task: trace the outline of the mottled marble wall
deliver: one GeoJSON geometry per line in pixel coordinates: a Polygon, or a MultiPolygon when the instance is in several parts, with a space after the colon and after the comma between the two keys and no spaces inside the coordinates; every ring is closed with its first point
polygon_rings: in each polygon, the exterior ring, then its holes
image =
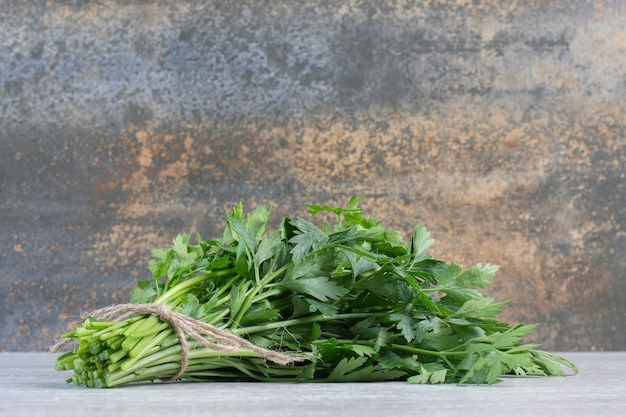
{"type": "Polygon", "coordinates": [[[296,1],[11,0],[0,2],[0,281],[0,350],[42,350],[83,311],[126,300],[131,285],[146,277],[151,248],[167,246],[176,233],[191,232],[207,237],[221,232],[223,212],[241,200],[248,207],[271,203],[275,217],[305,214],[304,203],[344,204],[353,193],[367,195],[362,207],[407,235],[415,220],[427,226],[437,241],[430,253],[469,266],[480,261],[502,266],[490,292],[499,300],[512,299],[502,319],[543,323],[533,337],[546,348],[559,350],[626,349],[626,229],[626,154],[626,3],[620,0],[570,0],[296,1]]]}

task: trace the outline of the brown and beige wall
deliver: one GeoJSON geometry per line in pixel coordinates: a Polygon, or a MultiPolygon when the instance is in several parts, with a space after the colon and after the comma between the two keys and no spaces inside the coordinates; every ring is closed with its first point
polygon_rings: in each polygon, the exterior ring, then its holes
{"type": "Polygon", "coordinates": [[[259,204],[272,205],[274,218],[305,214],[305,203],[345,204],[353,193],[367,196],[361,206],[407,236],[415,221],[428,227],[436,241],[431,254],[466,265],[490,262],[502,266],[489,292],[499,300],[512,299],[502,318],[510,322],[542,322],[533,339],[552,350],[614,350],[626,347],[626,3],[621,0],[552,0],[328,1],[7,0],[0,3],[0,283],[0,350],[43,350],[62,331],[77,322],[79,313],[125,300],[135,281],[146,278],[151,248],[167,246],[176,233],[189,232],[208,237],[221,233],[223,213],[241,200],[249,209],[259,204]]]}

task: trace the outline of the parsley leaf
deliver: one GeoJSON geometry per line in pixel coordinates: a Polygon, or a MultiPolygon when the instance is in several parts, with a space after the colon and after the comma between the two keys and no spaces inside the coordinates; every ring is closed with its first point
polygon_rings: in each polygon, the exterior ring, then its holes
{"type": "Polygon", "coordinates": [[[320,277],[304,278],[288,281],[283,281],[280,285],[296,293],[310,295],[323,302],[329,301],[329,299],[337,300],[347,293],[348,290],[338,285],[327,277],[323,276],[320,277]]]}
{"type": "Polygon", "coordinates": [[[290,223],[300,232],[288,241],[296,245],[290,251],[293,255],[293,260],[296,265],[302,262],[307,255],[314,251],[321,249],[327,242],[329,238],[324,232],[311,223],[301,218],[297,218],[290,223]]]}

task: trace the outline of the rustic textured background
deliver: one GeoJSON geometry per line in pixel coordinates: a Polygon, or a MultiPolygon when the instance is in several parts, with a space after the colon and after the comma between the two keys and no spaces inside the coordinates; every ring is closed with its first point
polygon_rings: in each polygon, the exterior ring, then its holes
{"type": "Polygon", "coordinates": [[[361,206],[407,235],[415,220],[427,226],[437,241],[430,253],[469,266],[480,261],[502,265],[490,291],[499,300],[512,299],[503,320],[544,323],[532,337],[546,348],[558,350],[626,349],[626,196],[626,126],[626,3],[620,0],[539,0],[325,1],[9,0],[0,2],[0,281],[0,350],[42,350],[82,312],[126,300],[130,287],[146,276],[151,247],[166,247],[178,232],[193,232],[208,237],[222,231],[223,212],[241,200],[248,207],[271,203],[275,217],[305,214],[304,203],[344,204],[353,193],[368,195],[361,206]]]}

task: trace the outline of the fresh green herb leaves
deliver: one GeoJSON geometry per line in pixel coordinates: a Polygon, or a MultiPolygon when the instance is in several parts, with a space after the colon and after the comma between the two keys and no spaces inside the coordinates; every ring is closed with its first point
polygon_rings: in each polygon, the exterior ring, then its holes
{"type": "MultiPolygon", "coordinates": [[[[243,337],[264,348],[306,355],[310,361],[284,366],[266,362],[251,350],[242,348],[232,352],[214,352],[190,340],[189,362],[183,377],[195,381],[232,380],[289,381],[373,381],[402,379],[419,384],[455,383],[494,384],[504,375],[565,375],[564,367],[577,372],[576,366],[564,358],[539,350],[535,344],[523,344],[521,340],[535,329],[536,324],[511,326],[496,319],[508,302],[497,302],[481,293],[496,273],[498,266],[478,264],[464,271],[460,265],[431,258],[426,251],[433,242],[427,229],[416,223],[407,244],[396,230],[386,229],[376,217],[366,217],[357,205],[362,198],[353,195],[346,207],[307,205],[310,214],[329,213],[337,221],[319,226],[303,218],[284,218],[275,232],[267,232],[270,212],[264,205],[247,214],[240,203],[226,216],[223,237],[213,240],[198,239],[193,245],[189,234],[176,236],[170,248],[153,250],[154,259],[148,264],[153,279],[139,281],[129,297],[132,303],[161,303],[178,312],[243,337]]],[[[143,315],[106,323],[90,318],[63,337],[77,339],[77,347],[57,358],[56,369],[75,371],[69,382],[90,387],[110,387],[173,376],[180,366],[181,348],[178,336],[155,316],[143,315]]]]}

